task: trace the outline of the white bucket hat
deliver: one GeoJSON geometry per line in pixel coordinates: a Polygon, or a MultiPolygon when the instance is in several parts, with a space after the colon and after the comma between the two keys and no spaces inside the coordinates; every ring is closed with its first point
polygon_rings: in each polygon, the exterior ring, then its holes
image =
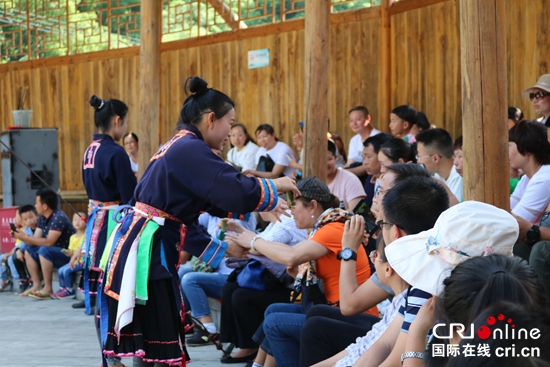
{"type": "Polygon", "coordinates": [[[536,84],[533,86],[527,89],[523,92],[524,97],[529,98],[529,94],[533,89],[537,88],[543,90],[550,93],[550,74],[543,74],[538,80],[536,84]]]}
{"type": "Polygon", "coordinates": [[[448,209],[440,215],[432,229],[413,235],[402,237],[385,247],[385,251],[388,262],[401,278],[413,286],[434,295],[440,295],[444,288],[443,281],[458,264],[474,256],[485,256],[495,253],[511,256],[513,247],[519,235],[519,227],[515,218],[506,211],[485,203],[473,201],[466,201],[448,209]]]}

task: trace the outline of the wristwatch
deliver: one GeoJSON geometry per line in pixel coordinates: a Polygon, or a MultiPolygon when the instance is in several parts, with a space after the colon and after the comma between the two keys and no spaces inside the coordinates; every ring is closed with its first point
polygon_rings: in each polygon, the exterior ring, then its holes
{"type": "Polygon", "coordinates": [[[352,260],[356,261],[357,259],[357,253],[351,249],[349,248],[343,248],[337,255],[337,259],[347,261],[352,260]]]}
{"type": "Polygon", "coordinates": [[[535,243],[539,241],[541,236],[540,234],[540,230],[538,225],[534,225],[527,231],[526,235],[527,239],[530,243],[535,243]]]}

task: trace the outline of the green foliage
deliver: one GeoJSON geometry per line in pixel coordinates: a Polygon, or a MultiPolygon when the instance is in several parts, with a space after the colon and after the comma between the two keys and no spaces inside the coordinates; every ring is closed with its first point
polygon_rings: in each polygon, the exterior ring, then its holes
{"type": "MultiPolygon", "coordinates": [[[[121,48],[139,45],[140,31],[140,0],[3,0],[0,4],[0,63],[15,61],[40,58],[121,48]],[[29,20],[25,19],[27,6],[30,14],[29,20]]],[[[171,0],[168,8],[168,2],[163,2],[162,14],[163,18],[162,41],[166,42],[228,31],[232,29],[207,1],[200,0],[200,13],[198,0],[171,0]]],[[[277,0],[231,0],[231,11],[240,17],[247,27],[282,21],[281,14],[285,13],[285,20],[304,18],[305,1],[277,0]]],[[[333,0],[333,11],[337,12],[379,5],[381,0],[361,0],[339,3],[333,0]]]]}

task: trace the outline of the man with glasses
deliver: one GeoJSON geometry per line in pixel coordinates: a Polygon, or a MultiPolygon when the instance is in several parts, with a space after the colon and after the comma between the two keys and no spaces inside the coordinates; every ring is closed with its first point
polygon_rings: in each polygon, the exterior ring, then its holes
{"type": "MultiPolygon", "coordinates": [[[[523,92],[523,95],[530,100],[536,113],[543,116],[538,120],[543,123],[550,128],[550,74],[543,74],[534,86],[527,89],[523,92]]],[[[550,142],[550,134],[548,134],[548,138],[550,142]]]]}
{"type": "MultiPolygon", "coordinates": [[[[391,295],[392,290],[382,285],[376,273],[366,282],[359,286],[355,274],[356,268],[355,261],[348,257],[342,255],[342,262],[340,272],[340,310],[322,306],[315,306],[308,312],[306,322],[301,334],[300,366],[309,366],[320,363],[316,366],[333,366],[335,362],[349,355],[353,358],[357,358],[385,332],[397,313],[397,309],[389,308],[383,320],[373,328],[372,332],[363,337],[361,343],[349,345],[368,330],[359,335],[358,322],[353,319],[369,308],[391,295]],[[352,322],[356,327],[349,327],[352,322]]],[[[442,185],[430,177],[424,169],[417,165],[403,164],[396,164],[388,167],[388,171],[383,174],[382,179],[393,177],[393,181],[385,182],[385,193],[378,195],[378,204],[383,204],[377,218],[381,224],[383,237],[387,245],[402,236],[415,234],[433,227],[438,216],[450,206],[448,196],[442,185]]],[[[362,251],[360,241],[350,241],[345,231],[342,241],[342,253],[362,251]]],[[[387,355],[380,354],[379,359],[384,360],[387,355]]],[[[396,326],[400,328],[404,319],[396,326]]],[[[347,366],[351,364],[338,364],[338,366],[347,366]]]]}
{"type": "Polygon", "coordinates": [[[428,171],[436,178],[444,183],[456,197],[459,203],[463,200],[463,179],[457,171],[453,161],[454,149],[453,141],[450,134],[446,130],[439,128],[424,130],[416,136],[417,146],[418,153],[416,157],[419,164],[423,164],[428,171]]]}

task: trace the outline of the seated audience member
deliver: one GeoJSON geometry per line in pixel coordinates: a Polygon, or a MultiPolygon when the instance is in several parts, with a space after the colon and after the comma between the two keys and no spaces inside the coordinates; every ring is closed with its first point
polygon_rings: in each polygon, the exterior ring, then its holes
{"type": "Polygon", "coordinates": [[[419,111],[418,110],[417,117],[417,124],[413,125],[409,133],[416,137],[420,132],[427,130],[433,127],[428,120],[426,116],[423,112],[419,111]]]}
{"type": "MultiPolygon", "coordinates": [[[[261,239],[254,240],[253,233],[245,232],[238,236],[232,235],[227,238],[246,248],[250,248],[277,262],[292,268],[297,273],[295,287],[303,290],[307,286],[307,296],[303,295],[308,304],[319,302],[337,305],[339,298],[339,277],[342,236],[345,222],[351,216],[346,212],[338,208],[338,199],[329,190],[325,183],[315,177],[308,177],[299,181],[297,186],[301,193],[292,209],[297,228],[312,229],[308,240],[302,242],[294,247],[285,249],[286,246],[261,239]],[[322,281],[322,292],[319,287],[322,281]]],[[[263,328],[269,347],[265,351],[272,351],[278,366],[297,366],[298,360],[300,330],[305,321],[305,309],[303,305],[287,304],[273,304],[266,310],[263,328]],[[279,334],[283,329],[286,334],[277,336],[277,341],[269,336],[279,334]]],[[[352,256],[357,264],[355,273],[359,284],[365,281],[372,275],[366,251],[361,251],[352,256]]],[[[370,315],[379,316],[375,306],[365,311],[370,315]]]]}
{"type": "Polygon", "coordinates": [[[359,201],[361,199],[366,197],[366,195],[362,184],[358,177],[345,169],[338,169],[336,166],[336,155],[337,153],[336,146],[333,141],[328,140],[327,165],[327,180],[326,182],[332,194],[338,197],[343,203],[346,210],[351,211],[359,201]]]}
{"type": "Polygon", "coordinates": [[[76,229],[76,233],[70,237],[69,246],[67,250],[63,251],[70,259],[69,263],[60,267],[58,271],[59,283],[59,289],[50,297],[58,299],[69,298],[74,298],[75,294],[73,287],[74,279],[74,274],[82,270],[83,258],[80,256],[83,242],[85,236],[87,213],[83,212],[73,213],[72,225],[76,229]]]}
{"type": "Polygon", "coordinates": [[[386,167],[392,164],[399,163],[416,163],[416,151],[415,146],[408,143],[402,139],[397,138],[393,138],[382,145],[381,149],[378,153],[378,160],[380,163],[381,168],[380,170],[382,174],[386,172],[386,167]]]}
{"type": "Polygon", "coordinates": [[[286,144],[278,140],[272,126],[268,124],[261,124],[256,130],[256,136],[260,147],[257,151],[255,157],[257,166],[255,170],[246,170],[242,172],[246,175],[267,178],[277,178],[283,175],[288,176],[297,171],[289,166],[291,160],[296,160],[295,152],[286,144]],[[272,166],[271,171],[267,170],[272,166]]]}
{"type": "Polygon", "coordinates": [[[378,154],[382,146],[388,141],[392,139],[391,135],[386,133],[381,133],[376,135],[365,140],[363,149],[362,158],[363,169],[366,171],[370,178],[370,182],[375,184],[375,185],[381,174],[381,167],[380,163],[378,159],[378,154]]]}
{"type": "Polygon", "coordinates": [[[58,198],[56,193],[49,189],[39,189],[37,193],[35,206],[39,216],[36,229],[33,236],[18,232],[11,231],[10,235],[24,242],[27,246],[25,250],[25,262],[33,283],[32,287],[22,293],[38,300],[49,299],[52,292],[52,276],[54,268],[58,268],[68,263],[70,258],[63,254],[62,250],[68,248],[70,237],[76,232],[71,222],[64,212],[58,208],[58,198]],[[41,287],[40,270],[44,279],[44,285],[41,287]]]}
{"type": "MultiPolygon", "coordinates": [[[[540,77],[535,85],[527,89],[523,92],[523,96],[530,100],[534,110],[536,114],[542,116],[536,121],[544,123],[548,127],[550,127],[550,74],[545,74],[540,77]]],[[[550,134],[548,134],[548,139],[550,139],[550,134]]]]}
{"type": "MultiPolygon", "coordinates": [[[[249,257],[259,261],[270,271],[265,278],[269,280],[269,284],[265,283],[265,290],[261,291],[239,286],[236,275],[232,273],[223,287],[221,296],[222,302],[220,340],[222,342],[234,343],[240,350],[229,356],[222,357],[222,363],[243,363],[254,359],[259,345],[251,338],[264,319],[264,311],[271,303],[290,302],[290,290],[286,281],[285,266],[271,262],[264,256],[259,256],[258,252],[252,252],[249,257]]],[[[298,228],[293,217],[282,216],[278,219],[270,213],[261,214],[262,218],[270,223],[266,229],[258,235],[238,225],[233,221],[228,221],[228,230],[238,232],[240,237],[247,238],[249,243],[254,238],[256,242],[276,243],[282,252],[288,252],[294,246],[307,238],[307,230],[298,228]]],[[[226,240],[237,237],[228,234],[226,240]]]]}
{"type": "MultiPolygon", "coordinates": [[[[511,247],[518,233],[518,229],[511,215],[502,210],[487,204],[469,201],[454,206],[442,213],[436,222],[434,228],[417,234],[397,239],[385,247],[386,257],[390,265],[399,276],[410,285],[409,292],[415,291],[425,295],[440,295],[443,288],[443,281],[457,264],[473,256],[480,256],[490,253],[510,254],[511,247]]],[[[402,308],[406,311],[412,305],[413,310],[401,320],[403,325],[398,337],[391,336],[391,330],[400,330],[397,324],[401,319],[396,317],[386,333],[362,355],[355,365],[362,366],[388,366],[399,365],[402,355],[413,338],[409,338],[410,328],[420,307],[425,301],[408,297],[402,308]]],[[[384,230],[399,230],[399,221],[386,215],[383,225],[384,230]]],[[[392,197],[387,194],[383,201],[384,210],[391,202],[392,197]]]]}
{"type": "MultiPolygon", "coordinates": [[[[32,286],[32,280],[30,280],[26,265],[25,264],[25,252],[28,247],[25,243],[18,239],[17,241],[18,245],[14,250],[14,255],[9,260],[15,268],[19,278],[19,295],[27,296],[22,293],[32,286]]],[[[21,219],[22,229],[25,234],[32,237],[36,229],[38,217],[35,206],[31,205],[23,205],[18,208],[18,213],[21,219]]]]}
{"type": "Polygon", "coordinates": [[[463,179],[457,171],[453,159],[453,141],[450,135],[446,130],[439,128],[435,128],[424,131],[416,136],[417,144],[417,162],[423,164],[429,172],[448,186],[451,192],[455,195],[459,203],[463,200],[463,179]]]}
{"type": "Polygon", "coordinates": [[[416,109],[409,105],[403,105],[394,108],[390,114],[390,123],[389,125],[391,133],[394,137],[402,139],[409,143],[415,143],[415,135],[413,135],[411,131],[413,127],[418,124],[418,113],[416,109]]]}
{"type": "MultiPolygon", "coordinates": [[[[542,285],[531,267],[520,259],[495,253],[490,255],[472,257],[457,265],[442,283],[443,290],[439,297],[435,297],[424,306],[411,326],[407,340],[406,351],[416,351],[424,353],[426,365],[431,367],[446,366],[451,358],[446,352],[444,356],[434,356],[431,349],[434,344],[442,345],[445,350],[461,342],[461,337],[447,326],[454,323],[462,324],[468,327],[483,310],[493,305],[503,301],[511,302],[527,309],[544,309],[547,304],[547,299],[542,285]],[[426,349],[426,337],[436,322],[446,324],[437,328],[437,334],[432,337],[426,349]],[[444,339],[437,336],[450,335],[451,339],[444,339]]],[[[412,357],[402,364],[409,367],[424,366],[424,361],[412,357]]],[[[512,244],[510,240],[505,238],[505,246],[495,252],[508,252],[512,244]]],[[[506,222],[513,222],[513,218],[507,218],[506,222]]],[[[425,278],[421,282],[431,282],[425,278]]],[[[469,335],[469,330],[465,331],[465,335],[469,335]]]]}
{"type": "Polygon", "coordinates": [[[336,165],[337,168],[341,168],[345,167],[347,154],[342,139],[339,135],[335,133],[329,132],[328,134],[328,138],[335,142],[337,152],[336,165]]]}
{"type": "Polygon", "coordinates": [[[508,107],[508,129],[510,129],[514,126],[519,122],[523,120],[524,120],[524,115],[520,108],[512,107],[508,107]]]}
{"type": "MultiPolygon", "coordinates": [[[[20,282],[20,275],[16,266],[14,262],[14,254],[18,251],[21,244],[21,240],[16,240],[15,244],[13,249],[6,253],[0,254],[0,293],[8,288],[13,289],[13,284],[20,282]],[[11,272],[11,279],[10,276],[10,270],[11,272]]],[[[17,210],[13,221],[14,226],[19,230],[22,226],[21,216],[20,218],[19,210],[17,210]]],[[[27,278],[25,274],[22,278],[27,278]]]]}
{"type": "Polygon", "coordinates": [[[454,148],[453,161],[455,168],[458,174],[462,177],[463,177],[463,137],[461,136],[455,140],[453,148],[454,148]]]}
{"type": "Polygon", "coordinates": [[[539,123],[534,121],[522,121],[509,130],[509,156],[510,166],[515,169],[521,169],[525,174],[519,182],[510,198],[510,206],[512,213],[521,217],[530,222],[535,223],[540,221],[543,213],[550,203],[550,144],[546,138],[546,128],[539,123]]]}
{"type": "Polygon", "coordinates": [[[526,260],[533,268],[544,286],[547,295],[550,300],[550,229],[547,223],[548,214],[545,214],[539,224],[534,224],[516,215],[515,217],[518,223],[520,230],[518,240],[513,249],[514,255],[526,260]]]}
{"type": "MultiPolygon", "coordinates": [[[[384,277],[393,275],[381,271],[377,266],[377,273],[362,285],[358,284],[355,274],[355,262],[343,260],[340,271],[340,309],[343,315],[338,316],[335,310],[315,306],[308,313],[307,320],[301,335],[300,366],[308,366],[321,361],[317,366],[331,366],[341,359],[337,366],[347,366],[353,364],[366,349],[370,347],[387,328],[395,317],[400,301],[405,295],[400,294],[409,286],[403,283],[396,277],[387,285],[384,277]],[[381,285],[390,286],[392,293],[396,295],[392,304],[386,312],[384,318],[371,333],[364,336],[367,330],[361,328],[355,317],[350,317],[379,302],[390,295],[388,289],[382,289],[381,285]],[[346,332],[333,333],[333,330],[345,330],[346,332]],[[351,327],[348,323],[354,323],[356,327],[351,327]],[[351,344],[357,339],[357,344],[351,344]]],[[[441,184],[435,181],[420,167],[414,165],[398,164],[390,168],[381,178],[381,186],[386,185],[384,200],[389,196],[389,205],[384,205],[384,210],[380,210],[377,218],[381,224],[389,217],[398,217],[399,221],[395,231],[385,231],[382,224],[382,234],[384,241],[390,243],[399,237],[417,233],[432,227],[438,217],[448,206],[448,197],[441,184]],[[397,174],[392,171],[394,167],[406,169],[397,174]],[[390,214],[397,211],[402,214],[390,214]]],[[[360,239],[351,235],[348,229],[342,240],[342,247],[347,248],[354,252],[362,252],[360,239]]]]}
{"type": "Polygon", "coordinates": [[[348,148],[348,156],[346,166],[350,171],[360,177],[365,175],[365,171],[360,168],[362,161],[362,154],[364,146],[364,141],[368,138],[373,137],[381,132],[370,125],[371,119],[367,108],[363,106],[357,106],[349,110],[349,125],[352,131],[356,134],[350,140],[348,148]]]}
{"type": "Polygon", "coordinates": [[[240,123],[232,124],[231,131],[230,140],[232,147],[227,156],[227,161],[240,171],[254,170],[257,165],[256,158],[256,154],[259,148],[255,143],[244,125],[240,123]]]}
{"type": "Polygon", "coordinates": [[[503,301],[495,303],[479,314],[475,314],[476,318],[473,322],[473,330],[477,330],[483,326],[488,327],[494,332],[496,329],[505,330],[509,319],[513,320],[516,330],[525,330],[529,333],[536,328],[539,332],[540,336],[536,338],[525,337],[519,338],[494,338],[482,339],[476,332],[473,339],[465,339],[460,341],[459,349],[463,351],[468,344],[476,346],[488,344],[492,359],[484,356],[460,354],[450,359],[446,367],[499,367],[504,365],[508,367],[535,367],[550,366],[550,326],[550,311],[545,307],[533,307],[526,310],[525,303],[512,303],[507,299],[503,301]],[[487,320],[491,317],[495,317],[495,324],[489,326],[487,320]],[[502,321],[497,316],[501,314],[506,316],[502,321]],[[525,353],[519,358],[518,353],[525,353]],[[516,351],[513,355],[510,351],[516,351]]]}
{"type": "Polygon", "coordinates": [[[138,161],[139,140],[137,135],[133,132],[129,131],[131,132],[126,133],[123,138],[123,142],[124,148],[129,157],[131,168],[137,178],[137,175],[139,166],[138,161]]]}
{"type": "MultiPolygon", "coordinates": [[[[204,326],[209,335],[205,335],[197,330],[191,338],[187,339],[186,344],[190,346],[196,346],[207,345],[218,338],[216,325],[214,324],[207,298],[221,299],[222,295],[222,289],[226,282],[229,275],[234,269],[230,268],[226,265],[226,261],[221,261],[219,266],[213,269],[198,259],[191,260],[193,266],[192,271],[187,272],[181,277],[182,294],[186,311],[191,310],[194,317],[198,319],[204,326]]],[[[202,213],[198,219],[198,223],[206,228],[209,234],[214,238],[218,238],[221,231],[220,224],[220,218],[207,213],[202,213]]],[[[236,220],[237,223],[248,230],[255,230],[256,224],[256,220],[254,215],[249,215],[247,220],[236,220]]]]}

